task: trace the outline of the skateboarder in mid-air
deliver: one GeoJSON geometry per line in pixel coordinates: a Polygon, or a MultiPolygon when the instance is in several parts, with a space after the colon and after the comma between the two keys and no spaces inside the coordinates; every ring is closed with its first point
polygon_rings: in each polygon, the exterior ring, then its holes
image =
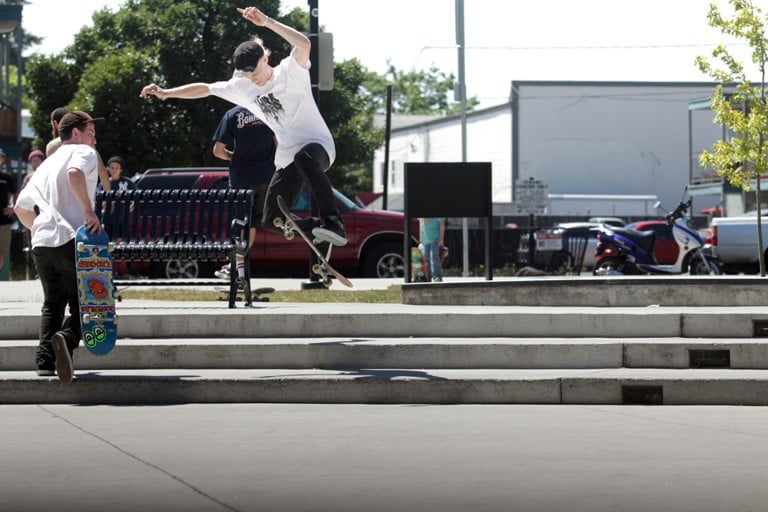
{"type": "Polygon", "coordinates": [[[282,196],[291,206],[305,178],[310,186],[320,219],[308,218],[298,222],[301,229],[335,245],[346,245],[347,238],[326,172],[335,159],[335,146],[330,132],[319,111],[312,95],[309,73],[310,41],[304,34],[267,16],[254,6],[238,10],[245,19],[260,27],[270,29],[292,45],[291,54],[274,67],[268,65],[269,54],[259,40],[242,42],[235,50],[233,56],[235,71],[231,80],[212,83],[192,83],[168,89],[152,84],[145,86],[140,93],[141,97],[155,96],[161,99],[171,98],[194,99],[215,95],[248,109],[272,129],[278,141],[275,162],[276,171],[272,178],[266,196],[262,222],[265,229],[275,230],[274,218],[282,217],[275,198],[282,196]]]}
{"type": "Polygon", "coordinates": [[[101,233],[101,225],[94,211],[95,194],[98,178],[98,156],[95,150],[95,127],[103,118],[95,119],[85,112],[73,111],[64,115],[58,125],[63,145],[42,163],[18,197],[14,210],[21,223],[31,231],[32,252],[44,293],[41,321],[39,346],[36,354],[37,374],[41,376],[57,375],[62,382],[71,382],[74,373],[72,355],[82,336],[79,313],[75,257],[75,232],[82,224],[93,233],[101,233]],[[70,316],[63,320],[68,305],[70,316]]]}

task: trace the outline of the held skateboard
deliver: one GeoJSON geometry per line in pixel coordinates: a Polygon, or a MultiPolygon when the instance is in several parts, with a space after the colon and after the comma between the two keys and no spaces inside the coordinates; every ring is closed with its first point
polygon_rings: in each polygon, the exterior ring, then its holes
{"type": "Polygon", "coordinates": [[[91,352],[98,355],[104,355],[110,352],[116,343],[118,318],[115,312],[115,302],[111,253],[112,245],[106,233],[94,234],[88,232],[85,226],[81,226],[76,233],[76,267],[80,316],[84,346],[91,352]]]}
{"type": "Polygon", "coordinates": [[[294,234],[298,233],[307,244],[313,252],[317,255],[319,262],[312,267],[312,271],[316,274],[321,277],[323,284],[327,289],[332,284],[331,275],[344,285],[351,288],[354,285],[349,280],[330,265],[328,261],[331,255],[332,245],[328,243],[328,250],[326,255],[323,255],[316,245],[293,221],[295,217],[291,212],[288,206],[282,196],[277,196],[277,202],[278,206],[285,218],[276,217],[274,220],[275,227],[282,229],[286,239],[290,240],[294,238],[294,234]]]}
{"type": "Polygon", "coordinates": [[[428,281],[427,269],[424,254],[418,247],[411,247],[411,282],[421,282],[428,281]]]}

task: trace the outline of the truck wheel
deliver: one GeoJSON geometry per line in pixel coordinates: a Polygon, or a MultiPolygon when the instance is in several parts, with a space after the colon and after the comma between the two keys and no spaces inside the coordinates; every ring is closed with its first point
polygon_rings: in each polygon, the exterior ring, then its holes
{"type": "Polygon", "coordinates": [[[404,277],[405,265],[402,254],[403,246],[393,243],[386,243],[377,246],[366,255],[362,268],[363,275],[370,277],[386,278],[399,277],[404,277]]]}
{"type": "Polygon", "coordinates": [[[200,266],[196,260],[182,259],[174,259],[162,262],[157,266],[155,274],[159,277],[169,279],[192,278],[197,278],[201,276],[200,266]]]}

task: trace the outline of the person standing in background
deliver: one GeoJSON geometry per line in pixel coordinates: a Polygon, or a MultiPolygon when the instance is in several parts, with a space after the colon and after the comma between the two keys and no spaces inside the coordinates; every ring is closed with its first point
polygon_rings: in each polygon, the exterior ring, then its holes
{"type": "Polygon", "coordinates": [[[18,194],[18,190],[16,178],[10,174],[5,172],[5,162],[6,156],[4,151],[0,148],[0,205],[2,209],[0,216],[0,271],[6,266],[5,256],[9,252],[11,239],[11,225],[14,219],[14,212],[13,208],[17,199],[18,194]]]}
{"type": "Polygon", "coordinates": [[[50,156],[52,154],[61,146],[62,142],[59,133],[59,123],[62,118],[69,110],[63,107],[55,108],[51,113],[52,140],[46,145],[46,156],[50,156]]]}
{"type": "Polygon", "coordinates": [[[434,282],[440,282],[443,280],[441,259],[440,254],[440,249],[444,244],[445,218],[441,217],[439,218],[420,218],[420,242],[423,246],[424,255],[427,265],[429,278],[434,282]]]}
{"type": "Polygon", "coordinates": [[[28,164],[31,166],[32,170],[27,172],[22,181],[21,187],[22,190],[37,169],[42,163],[45,158],[45,154],[39,150],[34,150],[29,153],[27,158],[28,164]]]}
{"type": "MultiPolygon", "coordinates": [[[[123,159],[119,156],[112,156],[107,163],[107,168],[110,178],[110,190],[136,190],[136,185],[134,181],[127,177],[123,176],[123,173],[125,169],[125,164],[123,159]]],[[[101,184],[99,186],[99,190],[103,188],[101,184]]]]}
{"type": "MultiPolygon", "coordinates": [[[[236,106],[227,111],[222,118],[213,137],[213,154],[220,159],[229,161],[229,187],[235,189],[252,189],[254,193],[251,215],[251,226],[248,250],[253,243],[256,233],[256,226],[261,224],[267,189],[275,170],[274,162],[276,147],[276,139],[271,129],[246,108],[236,106]]],[[[247,259],[237,254],[238,279],[245,279],[245,266],[247,259]]],[[[214,273],[217,277],[228,279],[230,271],[229,264],[214,273]]]]}

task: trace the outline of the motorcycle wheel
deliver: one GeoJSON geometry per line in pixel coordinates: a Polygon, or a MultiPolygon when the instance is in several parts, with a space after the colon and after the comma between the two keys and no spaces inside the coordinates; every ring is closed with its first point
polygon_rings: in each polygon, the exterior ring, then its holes
{"type": "Polygon", "coordinates": [[[604,269],[604,271],[614,271],[623,273],[624,261],[619,258],[615,257],[604,257],[599,260],[596,264],[593,270],[593,275],[602,275],[598,270],[600,269],[604,269]]]}
{"type": "Polygon", "coordinates": [[[694,258],[690,260],[689,271],[690,275],[720,275],[720,270],[716,263],[709,261],[709,268],[705,261],[700,258],[694,258]]]}

